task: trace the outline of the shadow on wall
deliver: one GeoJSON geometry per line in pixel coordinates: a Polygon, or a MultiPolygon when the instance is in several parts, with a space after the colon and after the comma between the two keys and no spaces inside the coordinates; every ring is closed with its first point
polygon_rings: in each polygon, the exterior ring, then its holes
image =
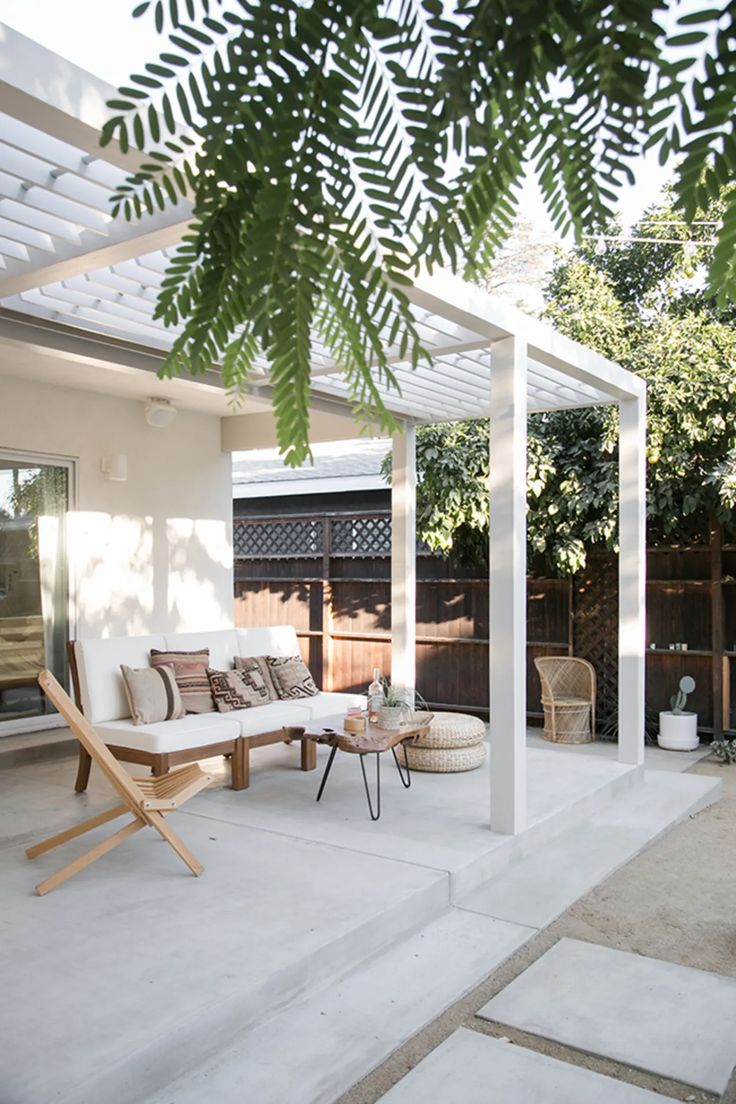
{"type": "MultiPolygon", "coordinates": [[[[427,583],[420,581],[417,587],[417,607],[416,618],[418,635],[436,635],[460,638],[470,637],[487,638],[489,589],[487,581],[464,581],[458,584],[452,584],[445,581],[427,583]],[[454,586],[456,593],[447,593],[454,586]]],[[[390,580],[378,580],[368,583],[364,580],[332,580],[332,606],[334,623],[341,629],[368,632],[383,632],[391,630],[391,599],[390,580]]]]}
{"type": "Polygon", "coordinates": [[[87,511],[72,511],[67,520],[71,593],[76,594],[77,630],[78,636],[105,637],[225,627],[232,626],[232,547],[228,523],[220,519],[134,517],[87,511]]]}
{"type": "Polygon", "coordinates": [[[391,626],[391,597],[390,580],[377,580],[373,583],[357,580],[333,580],[332,585],[333,600],[332,604],[333,620],[335,627],[346,631],[383,632],[389,631],[391,626]]]}

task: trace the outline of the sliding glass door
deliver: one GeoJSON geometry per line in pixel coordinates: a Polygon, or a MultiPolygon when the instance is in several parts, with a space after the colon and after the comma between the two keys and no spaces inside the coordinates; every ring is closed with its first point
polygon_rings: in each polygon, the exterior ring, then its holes
{"type": "Polygon", "coordinates": [[[72,467],[68,462],[38,460],[0,452],[0,734],[42,726],[44,716],[53,711],[37,685],[38,672],[46,666],[65,684],[67,679],[65,645],[69,635],[69,591],[66,546],[66,516],[70,503],[72,467]]]}

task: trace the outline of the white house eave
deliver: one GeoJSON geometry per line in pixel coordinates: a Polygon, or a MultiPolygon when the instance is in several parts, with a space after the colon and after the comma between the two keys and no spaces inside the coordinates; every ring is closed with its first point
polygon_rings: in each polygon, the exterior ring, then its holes
{"type": "Polygon", "coordinates": [[[348,476],[318,477],[303,479],[287,479],[264,482],[248,482],[246,478],[241,482],[233,482],[233,498],[237,500],[242,499],[270,499],[276,497],[289,497],[328,493],[333,494],[337,493],[370,490],[388,490],[388,483],[378,474],[348,476]]]}

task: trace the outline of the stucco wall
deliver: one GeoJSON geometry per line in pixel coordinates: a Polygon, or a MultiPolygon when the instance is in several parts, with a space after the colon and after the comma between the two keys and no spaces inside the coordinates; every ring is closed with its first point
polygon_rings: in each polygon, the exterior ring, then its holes
{"type": "Polygon", "coordinates": [[[142,402],[4,377],[0,379],[0,448],[72,458],[77,462],[77,500],[68,520],[68,543],[78,636],[108,636],[229,626],[233,617],[231,456],[221,451],[219,418],[180,411],[169,429],[155,429],[145,423],[142,402]],[[99,470],[102,455],[124,453],[129,461],[127,482],[112,482],[99,470]]]}

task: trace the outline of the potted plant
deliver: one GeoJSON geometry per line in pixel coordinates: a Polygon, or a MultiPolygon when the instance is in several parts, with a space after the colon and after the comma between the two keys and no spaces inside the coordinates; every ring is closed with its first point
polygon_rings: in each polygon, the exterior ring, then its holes
{"type": "Polygon", "coordinates": [[[398,730],[403,722],[409,720],[413,716],[415,705],[415,692],[408,688],[392,686],[388,679],[384,679],[382,684],[383,688],[383,700],[377,711],[377,724],[382,728],[393,730],[398,730]]]}
{"type": "Polygon", "coordinates": [[[658,745],[664,749],[689,751],[697,748],[699,744],[697,729],[697,713],[685,710],[688,694],[693,692],[696,684],[692,677],[686,675],[681,678],[677,691],[670,699],[671,710],[659,712],[659,726],[658,745]]]}

